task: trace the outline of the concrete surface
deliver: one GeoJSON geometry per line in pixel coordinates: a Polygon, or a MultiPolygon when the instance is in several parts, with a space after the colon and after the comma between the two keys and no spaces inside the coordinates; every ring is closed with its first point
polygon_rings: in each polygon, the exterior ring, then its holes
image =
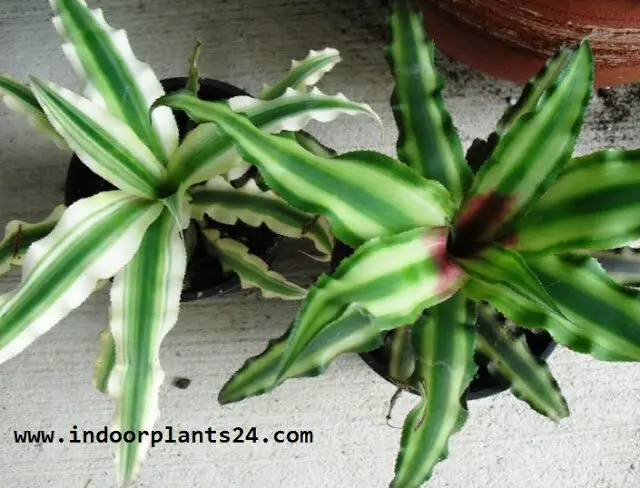
{"type": "MultiPolygon", "coordinates": [[[[247,357],[263,350],[267,340],[282,333],[295,312],[295,304],[263,300],[254,293],[241,294],[184,305],[179,323],[165,341],[161,359],[168,376],[161,401],[161,424],[180,429],[230,428],[255,425],[261,435],[281,429],[313,430],[312,445],[240,444],[195,445],[163,444],[154,448],[142,470],[140,488],[278,487],[384,487],[391,480],[400,432],[385,424],[386,405],[394,390],[355,357],[341,357],[321,378],[288,382],[273,394],[223,408],[214,401],[219,388],[247,357]],[[193,381],[186,391],[170,386],[172,376],[186,376],[193,381]]],[[[338,150],[372,147],[392,154],[395,135],[388,99],[392,85],[381,53],[384,14],[379,1],[342,2],[338,0],[180,0],[105,0],[99,3],[113,25],[127,28],[135,51],[163,77],[180,75],[196,36],[205,43],[201,60],[202,74],[228,81],[254,92],[283,73],[292,58],[303,58],[308,49],[329,45],[341,49],[344,61],[321,85],[328,92],[344,91],[352,99],[367,101],[381,114],[389,133],[383,142],[370,121],[347,118],[314,131],[338,150]]],[[[549,361],[572,409],[572,416],[558,426],[539,416],[507,393],[470,403],[470,419],[463,430],[452,439],[450,459],[438,466],[430,488],[640,488],[640,364],[605,364],[561,349],[549,361]]],[[[112,403],[92,389],[91,378],[98,333],[107,321],[107,294],[101,291],[23,354],[0,366],[0,487],[109,488],[116,486],[109,448],[104,444],[16,445],[11,431],[27,429],[68,430],[73,426],[97,430],[111,422],[112,403]]],[[[14,218],[40,219],[61,201],[68,155],[35,136],[23,121],[2,108],[0,130],[0,223],[14,218]]],[[[51,26],[49,6],[46,0],[0,1],[0,70],[24,79],[29,73],[48,78],[71,88],[79,87],[60,49],[58,37],[51,26]]],[[[474,138],[488,133],[517,87],[473,73],[439,55],[438,61],[450,81],[446,98],[467,147],[474,138]]],[[[604,98],[596,96],[579,147],[580,153],[610,145],[638,146],[640,133],[638,89],[618,89],[604,98]]],[[[295,260],[283,269],[305,284],[324,269],[301,259],[295,249],[288,250],[295,260]]],[[[416,398],[403,396],[392,421],[397,427],[416,398]]],[[[15,286],[17,273],[0,278],[0,293],[15,286]]]]}

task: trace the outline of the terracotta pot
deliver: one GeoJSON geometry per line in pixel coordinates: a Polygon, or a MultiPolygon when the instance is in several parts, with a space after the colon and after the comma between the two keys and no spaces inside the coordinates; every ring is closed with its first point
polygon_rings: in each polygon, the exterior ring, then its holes
{"type": "Polygon", "coordinates": [[[469,67],[496,77],[523,84],[563,45],[576,46],[582,38],[589,37],[594,53],[596,70],[596,87],[600,88],[640,81],[640,1],[636,0],[417,0],[423,12],[425,27],[441,51],[469,67]]]}

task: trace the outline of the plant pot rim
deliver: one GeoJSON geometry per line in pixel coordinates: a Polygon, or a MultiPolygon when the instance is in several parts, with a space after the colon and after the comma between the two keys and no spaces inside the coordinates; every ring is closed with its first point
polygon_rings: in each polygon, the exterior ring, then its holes
{"type": "MultiPolygon", "coordinates": [[[[192,288],[188,286],[182,290],[181,302],[195,301],[215,296],[219,296],[242,290],[240,278],[234,273],[224,278],[216,281],[207,286],[196,287],[192,288]]],[[[74,153],[71,158],[68,168],[65,184],[65,205],[69,206],[73,202],[91,195],[77,197],[71,194],[85,183],[87,177],[97,182],[104,181],[81,162],[74,153]]],[[[208,100],[220,100],[242,95],[250,96],[245,90],[226,82],[210,78],[199,78],[200,88],[218,94],[214,97],[202,97],[208,100]]],[[[265,226],[255,227],[255,235],[259,235],[265,250],[257,255],[269,265],[273,262],[282,239],[279,235],[273,232],[265,226]]],[[[183,76],[164,78],[160,80],[166,92],[176,91],[184,88],[188,78],[183,76]]],[[[174,111],[178,120],[187,116],[174,111]]],[[[215,260],[214,256],[209,255],[210,260],[215,260]]],[[[243,223],[239,223],[246,228],[250,227],[243,223]]],[[[96,194],[103,190],[99,190],[91,194],[96,194]]],[[[192,218],[191,222],[195,222],[192,218]]]]}

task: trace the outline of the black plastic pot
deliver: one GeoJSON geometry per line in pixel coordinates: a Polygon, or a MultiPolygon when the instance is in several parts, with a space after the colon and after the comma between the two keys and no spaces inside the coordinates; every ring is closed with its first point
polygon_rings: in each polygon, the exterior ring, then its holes
{"type": "MultiPolygon", "coordinates": [[[[466,399],[471,400],[483,398],[505,391],[510,386],[503,379],[491,375],[487,368],[487,359],[477,352],[475,360],[478,370],[467,391],[466,399]]],[[[406,391],[416,394],[419,392],[408,384],[400,384],[391,378],[388,371],[389,360],[385,348],[381,347],[370,352],[360,354],[361,358],[377,373],[388,381],[406,391]]],[[[556,345],[551,336],[544,331],[536,332],[526,329],[521,329],[528,345],[534,355],[542,359],[547,359],[554,349],[556,345]]],[[[353,254],[353,249],[341,242],[337,242],[332,255],[331,266],[331,273],[335,270],[341,261],[353,254]]]]}
{"type": "MultiPolygon", "coordinates": [[[[195,234],[195,245],[188,261],[185,283],[182,294],[182,301],[192,301],[223,294],[241,289],[238,276],[224,273],[221,264],[208,249],[208,243],[197,225],[192,227],[195,234]]],[[[206,217],[206,228],[214,228],[219,230],[223,236],[231,237],[245,244],[251,252],[269,263],[273,261],[280,238],[265,226],[252,227],[241,222],[231,226],[218,223],[206,217]]],[[[65,204],[68,206],[80,199],[89,197],[101,192],[116,189],[111,184],[93,172],[74,154],[68,169],[65,192],[65,204]]],[[[211,101],[221,100],[241,95],[248,95],[243,90],[227,83],[209,79],[200,79],[199,98],[211,101]]],[[[181,142],[194,125],[183,111],[174,111],[178,124],[181,142]]],[[[166,92],[174,92],[185,88],[187,79],[183,77],[165,79],[161,81],[166,92]]]]}

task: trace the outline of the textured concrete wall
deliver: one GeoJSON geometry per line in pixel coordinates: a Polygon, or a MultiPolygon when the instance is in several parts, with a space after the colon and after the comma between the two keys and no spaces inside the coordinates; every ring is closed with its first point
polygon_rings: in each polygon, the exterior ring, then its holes
{"type": "MultiPolygon", "coordinates": [[[[193,380],[186,391],[167,384],[163,387],[161,424],[187,429],[218,428],[255,425],[261,434],[280,429],[313,429],[313,445],[238,444],[216,445],[163,444],[153,449],[144,467],[139,486],[149,488],[208,487],[384,487],[391,479],[400,431],[386,426],[385,413],[393,389],[355,357],[340,357],[325,375],[313,380],[290,381],[271,395],[222,408],[214,401],[219,388],[247,357],[263,350],[267,340],[282,333],[295,313],[295,304],[264,300],[252,292],[184,305],[178,326],[166,338],[161,358],[169,379],[181,375],[193,380]]],[[[368,101],[381,114],[388,131],[383,141],[372,122],[362,119],[343,119],[329,126],[314,127],[314,132],[339,150],[369,147],[392,153],[395,135],[388,99],[392,85],[382,56],[384,12],[377,1],[342,2],[338,0],[181,0],[105,0],[100,3],[112,24],[127,28],[135,51],[163,77],[183,75],[185,60],[197,35],[205,44],[200,62],[203,74],[230,82],[254,92],[283,73],[291,59],[303,57],[309,48],[339,47],[345,60],[322,84],[326,92],[342,91],[352,99],[368,101]]],[[[601,363],[561,349],[549,361],[572,408],[572,417],[555,426],[507,393],[471,403],[469,423],[451,442],[451,458],[436,469],[432,488],[640,488],[640,365],[601,363]]],[[[112,404],[91,387],[92,366],[97,346],[97,334],[107,322],[107,294],[99,292],[19,357],[0,366],[0,487],[109,488],[116,486],[109,449],[103,444],[15,445],[11,432],[15,429],[98,429],[111,421],[112,404]]],[[[35,136],[22,120],[0,107],[0,221],[43,218],[61,200],[68,155],[35,136]]],[[[78,84],[61,52],[46,0],[0,1],[0,69],[23,79],[31,73],[76,89],[78,84]]],[[[439,55],[438,61],[449,81],[446,98],[466,145],[475,137],[486,135],[518,88],[471,72],[439,55]]],[[[639,146],[640,133],[638,89],[626,88],[595,99],[579,147],[580,153],[610,145],[639,146]]],[[[308,263],[292,248],[282,254],[280,268],[305,284],[324,269],[308,263]]],[[[399,403],[392,423],[397,426],[416,399],[405,395],[399,403]]],[[[0,294],[16,285],[17,273],[0,278],[0,294]]]]}

